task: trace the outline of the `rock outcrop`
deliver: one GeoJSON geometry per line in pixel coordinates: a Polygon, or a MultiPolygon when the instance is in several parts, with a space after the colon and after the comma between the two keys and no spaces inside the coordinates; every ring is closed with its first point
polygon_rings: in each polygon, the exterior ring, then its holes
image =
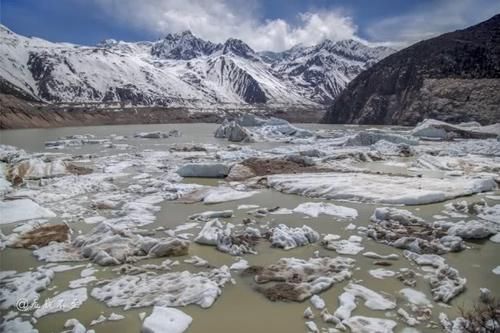
{"type": "Polygon", "coordinates": [[[500,93],[500,19],[500,15],[496,15],[490,19],[469,28],[448,33],[428,40],[422,41],[389,56],[356,77],[338,97],[323,119],[327,123],[392,124],[413,125],[427,117],[452,122],[477,121],[483,124],[498,122],[500,118],[500,93]]]}

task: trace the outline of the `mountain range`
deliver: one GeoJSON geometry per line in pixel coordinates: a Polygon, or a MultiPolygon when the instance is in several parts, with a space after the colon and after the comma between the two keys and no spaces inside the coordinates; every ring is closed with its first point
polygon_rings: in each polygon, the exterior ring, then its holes
{"type": "Polygon", "coordinates": [[[4,26],[0,26],[0,91],[30,100],[58,105],[95,105],[185,107],[208,107],[212,106],[232,108],[255,106],[277,107],[298,106],[315,108],[331,104],[346,85],[357,75],[394,51],[386,47],[373,47],[354,40],[332,41],[326,40],[317,45],[307,47],[299,45],[283,52],[256,52],[241,40],[231,38],[222,43],[214,43],[197,37],[188,31],[167,35],[162,39],[151,42],[127,42],[108,39],[94,46],[84,46],[67,43],[55,43],[33,37],[25,37],[15,33],[4,26]]]}
{"type": "Polygon", "coordinates": [[[500,122],[500,13],[490,19],[468,28],[447,33],[440,36],[419,42],[389,56],[358,75],[335,100],[322,121],[328,123],[390,124],[413,125],[426,118],[432,118],[454,123],[476,121],[485,124],[500,122]]]}

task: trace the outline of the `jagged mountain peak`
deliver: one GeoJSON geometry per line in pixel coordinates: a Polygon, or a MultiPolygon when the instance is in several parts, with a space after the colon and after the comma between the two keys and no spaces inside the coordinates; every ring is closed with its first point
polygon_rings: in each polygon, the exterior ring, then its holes
{"type": "Polygon", "coordinates": [[[210,55],[221,48],[221,44],[215,44],[209,41],[204,40],[194,35],[188,30],[179,33],[169,34],[164,38],[154,43],[151,50],[152,55],[159,58],[181,60],[189,60],[197,57],[210,55]]]}
{"type": "Polygon", "coordinates": [[[223,46],[222,54],[231,54],[245,58],[250,59],[254,59],[258,58],[258,57],[254,50],[240,39],[232,38],[228,38],[223,46]]]}
{"type": "MultiPolygon", "coordinates": [[[[324,50],[315,51],[315,46],[309,47],[298,45],[284,52],[256,52],[242,40],[230,38],[223,43],[214,43],[200,38],[188,31],[168,34],[163,38],[153,42],[130,42],[108,39],[95,46],[82,46],[65,43],[54,43],[35,38],[28,38],[12,33],[6,28],[0,30],[0,36],[5,57],[0,57],[0,78],[30,95],[50,103],[124,103],[134,105],[178,105],[193,105],[204,106],[221,103],[225,105],[259,104],[274,105],[304,105],[308,107],[329,103],[349,81],[366,67],[367,62],[352,60],[324,50]]],[[[371,62],[379,58],[367,56],[371,62]]]]}

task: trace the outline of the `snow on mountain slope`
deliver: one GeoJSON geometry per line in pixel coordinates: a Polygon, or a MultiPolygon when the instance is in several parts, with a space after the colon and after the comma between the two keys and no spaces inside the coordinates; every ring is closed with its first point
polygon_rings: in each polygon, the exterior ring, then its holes
{"type": "Polygon", "coordinates": [[[30,95],[52,103],[122,103],[128,105],[194,106],[221,105],[229,106],[266,104],[272,106],[300,105],[313,107],[330,102],[349,81],[368,65],[387,55],[389,51],[376,49],[351,41],[335,43],[327,41],[314,47],[306,48],[298,46],[281,53],[258,54],[242,41],[237,39],[228,39],[224,44],[217,44],[197,38],[189,32],[168,35],[163,39],[153,42],[123,42],[110,39],[95,46],[83,46],[65,43],[53,43],[40,39],[21,36],[0,25],[0,78],[30,95]]]}
{"type": "Polygon", "coordinates": [[[280,56],[273,54],[263,54],[271,63],[273,69],[285,79],[300,88],[301,95],[322,104],[330,104],[334,99],[347,84],[362,71],[394,51],[385,47],[370,47],[353,40],[348,40],[336,42],[327,40],[313,47],[306,47],[296,46],[280,56]]]}

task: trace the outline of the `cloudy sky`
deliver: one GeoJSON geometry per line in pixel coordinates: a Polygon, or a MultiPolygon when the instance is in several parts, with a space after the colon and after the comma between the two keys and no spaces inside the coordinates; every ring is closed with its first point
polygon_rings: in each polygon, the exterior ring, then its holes
{"type": "Polygon", "coordinates": [[[40,37],[54,41],[61,41],[92,45],[107,38],[130,41],[158,39],[170,32],[190,30],[197,36],[216,42],[222,42],[231,37],[240,38],[256,50],[266,50],[281,51],[299,43],[311,45],[326,39],[339,40],[350,38],[400,47],[445,32],[463,28],[489,18],[500,12],[500,0],[280,0],[43,0],[0,0],[0,22],[20,34],[40,37]]]}

